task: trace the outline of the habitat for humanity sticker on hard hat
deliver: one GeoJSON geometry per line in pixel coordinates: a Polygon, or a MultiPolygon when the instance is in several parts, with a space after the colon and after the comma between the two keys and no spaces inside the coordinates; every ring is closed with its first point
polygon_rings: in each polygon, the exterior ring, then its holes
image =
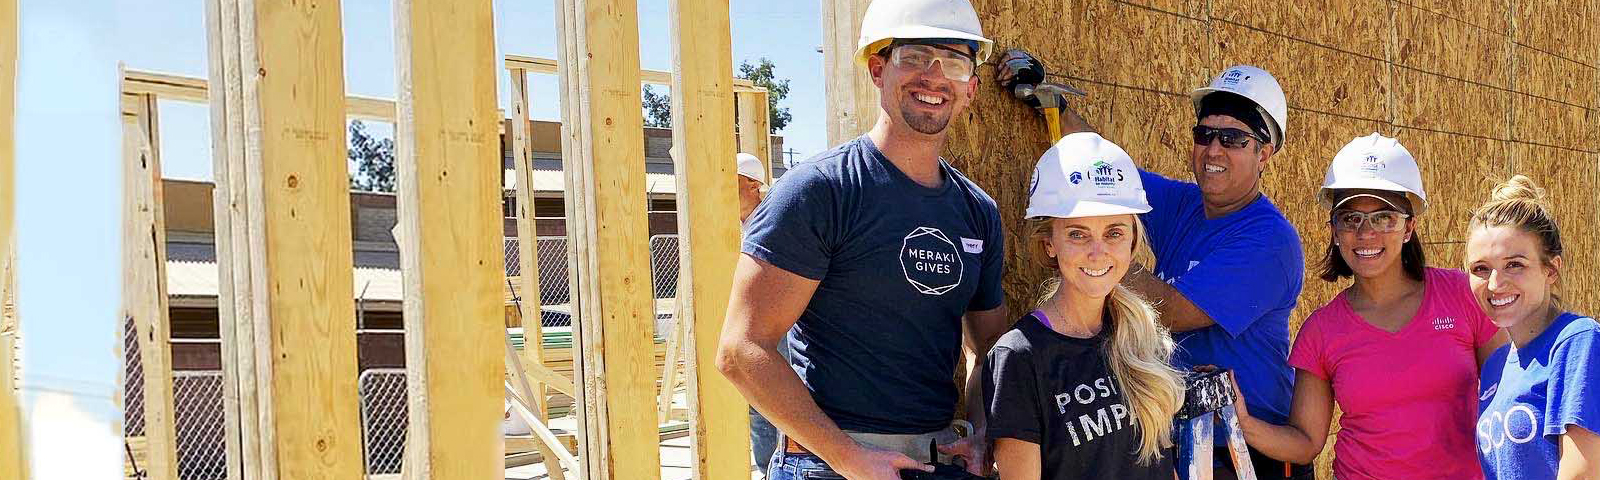
{"type": "Polygon", "coordinates": [[[1122,148],[1092,132],[1081,132],[1065,136],[1043,155],[1036,166],[1030,186],[1030,197],[1025,216],[1029,218],[1050,217],[1065,218],[1144,213],[1150,210],[1137,169],[1132,160],[1122,148]]]}

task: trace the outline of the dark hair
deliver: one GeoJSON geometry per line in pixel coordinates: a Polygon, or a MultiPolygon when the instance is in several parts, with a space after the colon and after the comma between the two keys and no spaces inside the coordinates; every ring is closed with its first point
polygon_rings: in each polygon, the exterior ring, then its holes
{"type": "MultiPolygon", "coordinates": [[[[1541,263],[1547,267],[1554,269],[1553,259],[1562,255],[1563,251],[1559,229],[1546,198],[1546,191],[1529,178],[1522,175],[1516,175],[1497,186],[1491,193],[1491,199],[1473,212],[1468,228],[1469,232],[1480,228],[1511,226],[1535,236],[1540,242],[1542,253],[1541,263]]],[[[1561,298],[1552,294],[1558,305],[1561,298]]]]}
{"type": "MultiPolygon", "coordinates": [[[[1410,239],[1403,244],[1401,252],[1402,267],[1407,276],[1414,280],[1421,281],[1425,279],[1426,259],[1420,236],[1420,231],[1414,231],[1410,239]]],[[[1328,282],[1336,282],[1340,279],[1353,276],[1353,270],[1343,258],[1337,245],[1330,240],[1327,250],[1322,263],[1322,268],[1319,278],[1328,282]]]]}

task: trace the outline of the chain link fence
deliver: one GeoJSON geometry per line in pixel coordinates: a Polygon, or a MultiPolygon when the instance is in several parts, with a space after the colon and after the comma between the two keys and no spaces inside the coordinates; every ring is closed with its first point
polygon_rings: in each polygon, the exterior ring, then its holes
{"type": "Polygon", "coordinates": [[[674,234],[650,236],[649,245],[651,256],[652,277],[655,298],[675,298],[678,283],[680,259],[679,254],[679,236],[674,234]]]}
{"type": "Polygon", "coordinates": [[[144,400],[143,390],[144,382],[141,358],[135,325],[131,317],[125,317],[124,328],[124,369],[123,373],[124,389],[123,395],[124,403],[124,437],[130,437],[144,436],[144,400]]]}
{"type": "Polygon", "coordinates": [[[222,398],[223,383],[221,371],[180,371],[173,374],[174,419],[175,423],[178,476],[180,480],[224,480],[227,476],[224,409],[222,398]]]}
{"type": "Polygon", "coordinates": [[[408,408],[407,403],[405,370],[400,368],[368,369],[359,375],[359,385],[365,466],[368,475],[398,474],[402,466],[406,436],[408,408]]]}

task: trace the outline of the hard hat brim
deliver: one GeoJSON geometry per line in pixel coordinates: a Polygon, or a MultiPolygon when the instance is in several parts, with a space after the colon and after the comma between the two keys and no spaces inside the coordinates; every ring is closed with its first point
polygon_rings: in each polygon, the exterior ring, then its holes
{"type": "Polygon", "coordinates": [[[884,33],[882,37],[878,38],[867,44],[859,46],[855,54],[856,62],[862,66],[866,66],[868,58],[896,39],[910,39],[947,38],[976,41],[980,45],[974,57],[976,65],[982,65],[989,58],[993,48],[993,41],[982,36],[951,29],[922,25],[902,25],[884,33]]]}
{"type": "Polygon", "coordinates": [[[1058,205],[1053,208],[1046,208],[1030,206],[1025,213],[1025,218],[1029,219],[1038,218],[1080,218],[1132,214],[1137,215],[1147,213],[1153,209],[1146,203],[1135,205],[1126,205],[1118,203],[1100,202],[1088,200],[1081,200],[1068,205],[1058,205]]]}
{"type": "Polygon", "coordinates": [[[1427,201],[1424,197],[1397,183],[1388,180],[1377,178],[1366,178],[1352,181],[1338,181],[1320,188],[1318,196],[1320,205],[1329,210],[1335,208],[1334,192],[1338,190],[1376,190],[1393,192],[1403,194],[1411,204],[1411,215],[1418,216],[1427,210],[1427,201]]]}

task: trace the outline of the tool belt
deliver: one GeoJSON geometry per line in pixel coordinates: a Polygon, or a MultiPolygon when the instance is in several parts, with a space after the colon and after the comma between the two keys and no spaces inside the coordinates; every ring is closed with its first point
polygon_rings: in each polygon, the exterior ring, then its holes
{"type": "MultiPolygon", "coordinates": [[[[931,457],[928,448],[930,442],[941,445],[953,442],[960,438],[956,430],[956,425],[944,429],[921,434],[887,434],[845,431],[845,433],[858,443],[865,446],[902,453],[922,463],[928,463],[939,460],[931,457]]],[[[814,453],[784,434],[785,452],[796,454],[810,454],[814,453]]]]}

